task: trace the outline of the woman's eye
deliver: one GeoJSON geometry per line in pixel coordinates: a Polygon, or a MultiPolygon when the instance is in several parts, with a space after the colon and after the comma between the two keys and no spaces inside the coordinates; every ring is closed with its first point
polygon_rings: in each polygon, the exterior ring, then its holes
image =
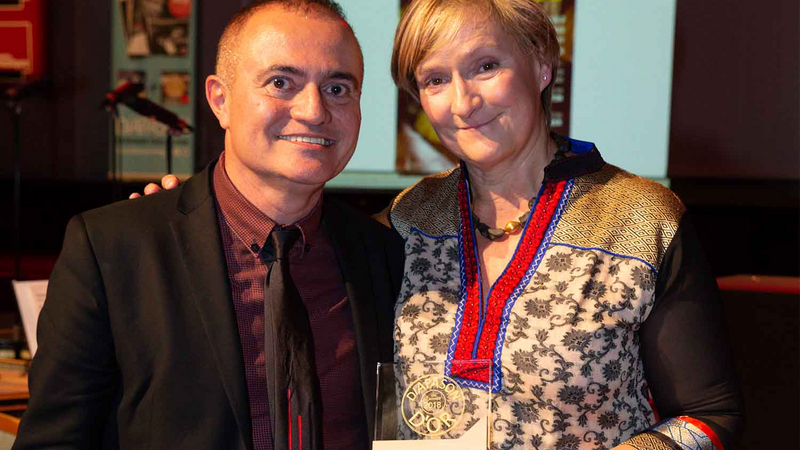
{"type": "Polygon", "coordinates": [[[485,71],[490,71],[496,68],[497,67],[497,63],[493,62],[487,62],[480,65],[480,71],[487,72],[485,71]]]}
{"type": "Polygon", "coordinates": [[[429,79],[427,83],[425,83],[429,86],[438,86],[442,84],[443,84],[444,80],[442,78],[438,77],[434,77],[434,78],[429,79]]]}

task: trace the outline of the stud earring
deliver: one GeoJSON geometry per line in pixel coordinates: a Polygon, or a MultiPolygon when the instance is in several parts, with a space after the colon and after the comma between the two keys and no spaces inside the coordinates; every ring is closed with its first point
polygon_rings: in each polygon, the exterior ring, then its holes
{"type": "Polygon", "coordinates": [[[542,77],[543,80],[546,80],[547,78],[546,74],[545,76],[542,77]]]}

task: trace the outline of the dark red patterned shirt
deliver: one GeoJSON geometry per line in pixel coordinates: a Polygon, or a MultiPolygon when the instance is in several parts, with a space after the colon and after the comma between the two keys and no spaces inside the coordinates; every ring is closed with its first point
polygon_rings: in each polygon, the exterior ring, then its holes
{"type": "MultiPolygon", "coordinates": [[[[295,224],[303,233],[290,252],[290,273],[308,310],[314,343],[317,370],[320,382],[323,407],[323,442],[327,449],[368,448],[366,427],[358,365],[358,359],[351,310],[334,251],[322,225],[322,206],[321,201],[309,215],[295,224]]],[[[219,222],[243,353],[252,422],[254,446],[256,450],[272,450],[272,443],[264,357],[264,311],[263,302],[266,268],[257,255],[276,223],[264,214],[245,198],[231,182],[224,170],[224,152],[214,170],[213,183],[219,222]]]]}

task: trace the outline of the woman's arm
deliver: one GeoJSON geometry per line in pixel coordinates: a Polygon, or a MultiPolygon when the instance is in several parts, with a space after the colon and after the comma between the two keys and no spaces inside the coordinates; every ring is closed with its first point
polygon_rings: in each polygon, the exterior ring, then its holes
{"type": "Polygon", "coordinates": [[[731,450],[743,424],[743,408],[728,342],[723,310],[715,280],[705,259],[697,236],[689,220],[684,216],[659,271],[655,291],[656,303],[639,331],[642,356],[647,380],[661,423],[625,442],[637,449],[666,449],[731,450]]]}

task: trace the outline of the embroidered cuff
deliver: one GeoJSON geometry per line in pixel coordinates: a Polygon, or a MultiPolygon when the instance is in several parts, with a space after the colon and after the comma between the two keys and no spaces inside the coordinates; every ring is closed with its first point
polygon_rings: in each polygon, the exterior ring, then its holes
{"type": "MultiPolygon", "coordinates": [[[[722,445],[715,433],[707,425],[696,419],[685,416],[681,416],[676,418],[671,418],[663,421],[650,428],[648,434],[656,435],[666,447],[652,447],[659,448],[681,450],[724,450],[722,445]]],[[[630,442],[638,436],[637,436],[626,442],[630,445],[637,446],[630,442]]],[[[643,447],[644,450],[649,447],[643,447]]]]}
{"type": "Polygon", "coordinates": [[[655,432],[649,431],[645,431],[624,442],[624,443],[633,447],[639,450],[682,450],[682,448],[665,436],[655,432]]]}

